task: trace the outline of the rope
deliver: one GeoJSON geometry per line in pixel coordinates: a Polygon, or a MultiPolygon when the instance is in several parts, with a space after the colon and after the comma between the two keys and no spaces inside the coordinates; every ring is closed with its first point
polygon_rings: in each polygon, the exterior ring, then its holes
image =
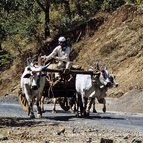
{"type": "Polygon", "coordinates": [[[48,95],[50,95],[50,90],[52,94],[53,99],[54,98],[55,98],[53,90],[53,88],[59,81],[60,80],[56,80],[54,83],[53,78],[51,80],[49,76],[49,79],[47,76],[48,83],[49,81],[50,87],[49,85],[48,95]]]}

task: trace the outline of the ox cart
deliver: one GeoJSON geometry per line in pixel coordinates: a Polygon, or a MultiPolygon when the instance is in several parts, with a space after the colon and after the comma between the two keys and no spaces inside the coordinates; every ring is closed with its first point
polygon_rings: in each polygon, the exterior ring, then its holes
{"type": "MultiPolygon", "coordinates": [[[[30,64],[25,69],[24,73],[22,74],[21,81],[22,88],[24,92],[19,93],[20,102],[23,104],[21,105],[27,108],[29,112],[28,113],[32,118],[34,114],[33,110],[33,106],[36,100],[37,112],[38,110],[38,116],[42,116],[42,114],[44,110],[44,102],[43,102],[45,97],[57,99],[58,97],[59,104],[63,110],[67,111],[72,108],[76,101],[77,109],[77,117],[78,115],[78,110],[80,106],[80,111],[81,115],[86,113],[85,109],[87,100],[83,98],[87,92],[90,95],[94,101],[95,91],[96,89],[96,97],[101,104],[101,98],[104,105],[103,110],[105,113],[106,109],[105,101],[104,97],[106,96],[107,89],[110,87],[114,87],[112,86],[117,84],[116,83],[113,75],[109,75],[109,73],[105,67],[101,74],[101,72],[86,71],[79,69],[66,68],[62,69],[54,69],[54,66],[50,68],[49,64],[48,64],[44,66],[37,66],[37,67],[30,64]],[[58,73],[58,78],[56,78],[57,76],[54,75],[58,73]],[[81,105],[83,99],[84,109],[82,103],[81,105]],[[88,76],[82,76],[86,74],[88,76]],[[76,97],[76,93],[77,91],[77,95],[76,97]]],[[[89,103],[88,112],[88,114],[92,103],[91,101],[89,103]]],[[[55,111],[55,106],[56,102],[54,102],[54,106],[53,111],[55,111]]]]}
{"type": "Polygon", "coordinates": [[[76,96],[75,81],[76,74],[88,74],[92,75],[95,74],[91,71],[85,71],[77,69],[45,69],[44,71],[48,73],[50,73],[48,77],[47,75],[47,79],[43,93],[43,96],[45,96],[49,98],[58,98],[58,102],[60,106],[63,110],[68,111],[73,105],[75,101],[76,96]],[[59,73],[60,75],[60,79],[55,79],[54,76],[55,73],[59,73]]]}
{"type": "MultiPolygon", "coordinates": [[[[67,111],[73,106],[75,99],[76,94],[75,83],[76,74],[86,74],[93,75],[97,74],[92,71],[86,71],[79,69],[50,69],[46,68],[41,71],[46,73],[46,75],[48,74],[46,82],[43,93],[44,98],[45,96],[49,98],[58,98],[59,103],[60,107],[64,110],[67,111]],[[60,75],[60,79],[55,79],[54,76],[55,73],[59,73],[60,75]]],[[[26,100],[24,95],[20,92],[19,93],[19,100],[24,111],[27,111],[28,109],[27,101],[26,100]]]]}

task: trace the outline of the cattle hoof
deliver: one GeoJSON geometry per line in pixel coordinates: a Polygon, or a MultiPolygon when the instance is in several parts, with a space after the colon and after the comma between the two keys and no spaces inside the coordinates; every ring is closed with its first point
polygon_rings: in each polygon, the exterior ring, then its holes
{"type": "Polygon", "coordinates": [[[79,114],[77,112],[76,117],[79,118],[79,114]]]}
{"type": "Polygon", "coordinates": [[[74,110],[70,110],[70,113],[75,113],[75,111],[74,110]]]}
{"type": "Polygon", "coordinates": [[[97,113],[97,111],[95,110],[93,110],[93,113],[97,113]]]}
{"type": "Polygon", "coordinates": [[[41,114],[37,114],[37,118],[42,118],[42,115],[41,114]]]}
{"type": "Polygon", "coordinates": [[[45,113],[45,110],[42,110],[44,111],[42,111],[40,112],[45,113]]]}
{"type": "Polygon", "coordinates": [[[83,117],[88,117],[89,115],[89,113],[85,112],[83,113],[83,117]]]}
{"type": "Polygon", "coordinates": [[[56,113],[56,111],[54,110],[52,110],[52,113],[56,113]]]}
{"type": "Polygon", "coordinates": [[[43,109],[40,110],[42,111],[40,112],[45,113],[45,110],[43,109]]]}
{"type": "Polygon", "coordinates": [[[89,112],[87,112],[83,115],[86,117],[89,117],[89,112]]]}
{"type": "Polygon", "coordinates": [[[105,113],[106,112],[106,108],[103,108],[103,112],[105,113]]]}
{"type": "Polygon", "coordinates": [[[33,115],[32,113],[30,116],[31,119],[34,119],[35,117],[34,113],[33,115]]]}

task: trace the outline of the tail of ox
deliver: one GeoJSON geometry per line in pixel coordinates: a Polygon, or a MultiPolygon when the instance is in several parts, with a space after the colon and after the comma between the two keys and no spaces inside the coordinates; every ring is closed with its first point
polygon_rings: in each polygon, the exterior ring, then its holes
{"type": "Polygon", "coordinates": [[[45,76],[42,72],[43,69],[48,67],[48,65],[46,66],[36,66],[30,65],[26,67],[21,77],[20,88],[21,86],[21,91],[19,95],[20,102],[25,111],[28,111],[28,116],[32,117],[30,118],[35,118],[35,117],[33,110],[33,106],[36,99],[37,113],[37,117],[42,117],[42,114],[40,105],[41,97],[45,84],[45,76]]]}
{"type": "Polygon", "coordinates": [[[20,103],[23,110],[23,111],[28,112],[28,102],[27,101],[24,93],[22,93],[22,89],[21,88],[19,89],[18,98],[20,103]]]}

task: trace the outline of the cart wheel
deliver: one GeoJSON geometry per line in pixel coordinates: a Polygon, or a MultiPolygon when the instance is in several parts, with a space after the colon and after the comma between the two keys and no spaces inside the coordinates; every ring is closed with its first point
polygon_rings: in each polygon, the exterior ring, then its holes
{"type": "Polygon", "coordinates": [[[60,97],[58,100],[60,106],[64,111],[68,111],[70,109],[69,102],[66,100],[69,100],[65,97],[60,97]]]}

